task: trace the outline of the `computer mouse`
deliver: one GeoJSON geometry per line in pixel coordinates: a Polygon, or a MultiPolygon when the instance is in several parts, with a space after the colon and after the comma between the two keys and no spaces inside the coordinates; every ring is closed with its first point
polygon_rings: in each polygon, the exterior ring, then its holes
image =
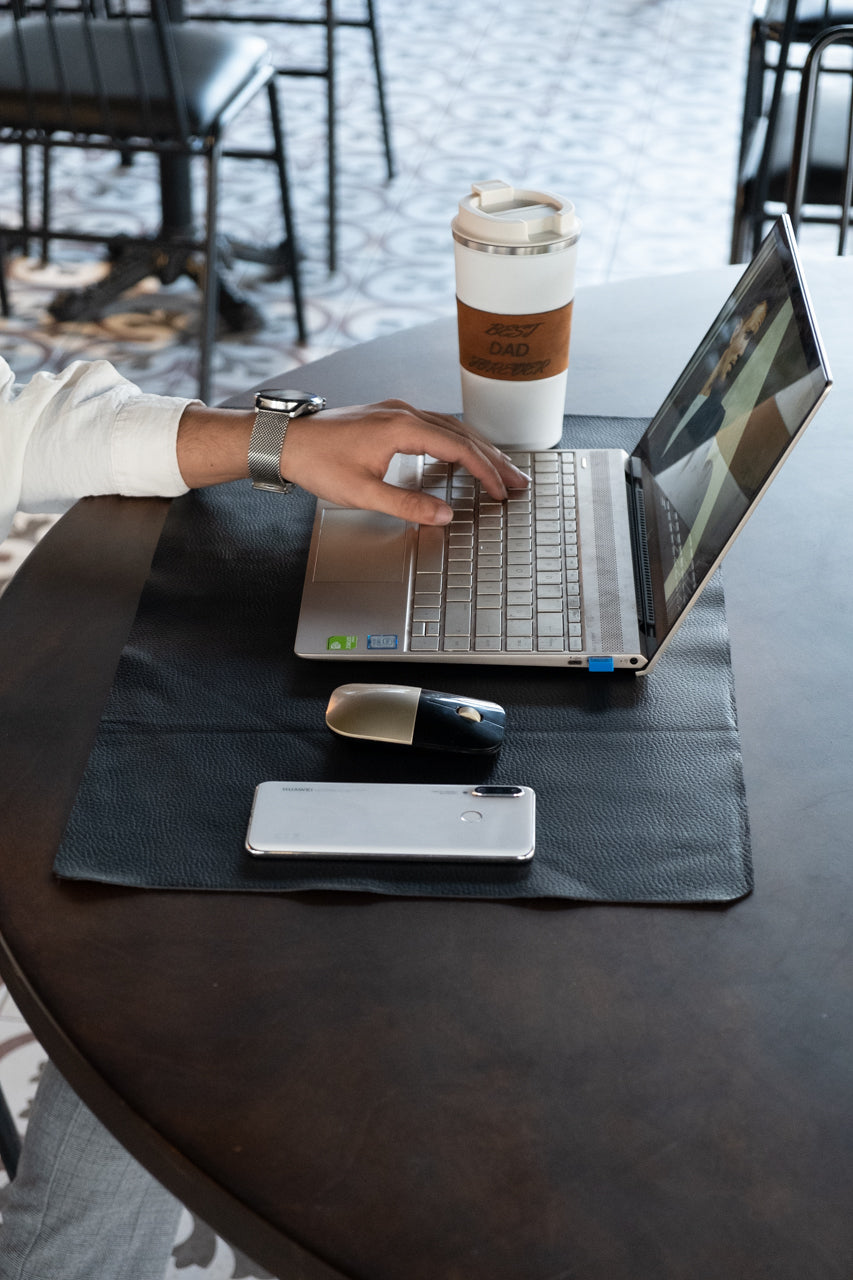
{"type": "Polygon", "coordinates": [[[500,747],[504,736],[505,710],[496,703],[417,687],[389,684],[351,683],[337,687],[331,695],[326,712],[326,722],[329,728],[342,736],[396,744],[464,752],[494,752],[500,747]]]}

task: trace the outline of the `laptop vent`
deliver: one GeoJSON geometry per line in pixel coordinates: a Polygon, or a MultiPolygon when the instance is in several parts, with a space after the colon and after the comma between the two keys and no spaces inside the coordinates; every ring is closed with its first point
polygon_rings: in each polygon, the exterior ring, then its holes
{"type": "Polygon", "coordinates": [[[606,452],[591,451],[589,455],[593,497],[593,515],[602,649],[614,653],[623,653],[623,639],[616,549],[614,533],[611,481],[608,459],[606,452]]]}
{"type": "Polygon", "coordinates": [[[639,584],[644,610],[645,629],[654,633],[655,613],[653,590],[648,545],[648,537],[644,495],[640,483],[634,483],[631,488],[631,493],[636,521],[636,562],[639,566],[639,584]]]}

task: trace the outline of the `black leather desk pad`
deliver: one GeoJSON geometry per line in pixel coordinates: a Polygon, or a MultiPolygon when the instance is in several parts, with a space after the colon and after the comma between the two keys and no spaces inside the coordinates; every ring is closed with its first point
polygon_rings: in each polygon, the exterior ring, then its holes
{"type": "MultiPolygon", "coordinates": [[[[724,902],[747,894],[752,887],[747,818],[722,589],[718,574],[649,678],[537,668],[415,664],[309,662],[294,657],[293,644],[314,504],[308,494],[278,495],[252,492],[246,482],[186,495],[172,505],[57,860],[57,875],[138,887],[246,891],[347,890],[399,895],[505,898],[557,897],[596,901],[650,903],[724,902]],[[254,786],[265,779],[525,783],[537,792],[537,849],[533,862],[517,867],[252,860],[243,847],[254,786]],[[337,738],[324,726],[324,707],[334,686],[355,680],[390,681],[492,698],[507,708],[506,741],[497,757],[462,756],[337,738]]],[[[565,444],[633,446],[645,424],[636,420],[568,419],[565,444]]]]}

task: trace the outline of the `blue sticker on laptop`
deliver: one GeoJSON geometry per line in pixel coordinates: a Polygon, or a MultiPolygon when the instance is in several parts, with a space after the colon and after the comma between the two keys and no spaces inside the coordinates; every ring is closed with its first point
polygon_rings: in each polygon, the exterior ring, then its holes
{"type": "Polygon", "coordinates": [[[395,650],[398,646],[398,636],[395,634],[381,634],[379,635],[369,635],[367,639],[367,650],[395,650]]]}

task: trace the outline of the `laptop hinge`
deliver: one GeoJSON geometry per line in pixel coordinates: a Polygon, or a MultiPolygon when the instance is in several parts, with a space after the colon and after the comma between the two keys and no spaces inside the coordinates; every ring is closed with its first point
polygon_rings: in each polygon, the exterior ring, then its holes
{"type": "Polygon", "coordinates": [[[640,630],[646,636],[655,637],[655,608],[649,555],[644,493],[642,487],[640,460],[633,456],[629,459],[630,468],[626,475],[627,493],[634,553],[632,557],[634,568],[640,630]]]}

